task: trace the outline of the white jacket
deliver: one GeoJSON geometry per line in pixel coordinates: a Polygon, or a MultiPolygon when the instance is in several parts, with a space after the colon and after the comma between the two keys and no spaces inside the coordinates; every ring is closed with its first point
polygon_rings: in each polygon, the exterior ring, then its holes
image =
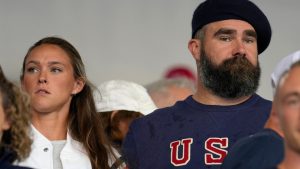
{"type": "MultiPolygon", "coordinates": [[[[37,169],[54,169],[53,166],[53,147],[51,142],[36,129],[35,129],[32,124],[32,136],[33,140],[32,149],[29,157],[25,160],[19,163],[18,165],[23,166],[31,167],[37,169]]],[[[92,169],[92,167],[89,158],[86,153],[86,152],[83,147],[82,144],[77,141],[73,140],[69,134],[67,134],[67,138],[66,143],[61,152],[60,157],[62,164],[62,165],[64,169],[92,169]]]]}

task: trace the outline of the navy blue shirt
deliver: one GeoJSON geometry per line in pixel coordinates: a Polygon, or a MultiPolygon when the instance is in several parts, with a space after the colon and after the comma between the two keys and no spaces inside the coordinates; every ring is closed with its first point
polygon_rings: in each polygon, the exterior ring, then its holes
{"type": "Polygon", "coordinates": [[[255,133],[264,127],[263,126],[268,118],[271,107],[271,102],[262,98],[255,94],[249,100],[237,105],[229,106],[206,105],[196,102],[190,95],[186,100],[177,102],[174,106],[157,110],[150,114],[134,121],[131,125],[128,133],[123,144],[123,153],[124,157],[127,162],[130,169],[192,169],[196,168],[203,169],[219,169],[226,155],[229,148],[239,139],[255,133]]]}
{"type": "Polygon", "coordinates": [[[268,169],[279,164],[283,160],[284,154],[284,145],[282,137],[280,136],[274,131],[270,129],[263,129],[263,130],[255,134],[242,139],[232,146],[222,165],[221,169],[268,169]]]}

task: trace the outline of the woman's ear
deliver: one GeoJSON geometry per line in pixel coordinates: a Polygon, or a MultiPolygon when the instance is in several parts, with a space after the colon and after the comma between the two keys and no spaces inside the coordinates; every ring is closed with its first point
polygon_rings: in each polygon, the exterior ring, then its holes
{"type": "Polygon", "coordinates": [[[76,95],[77,93],[81,92],[85,84],[85,80],[84,82],[83,78],[79,78],[75,81],[72,93],[72,95],[76,95]]]}

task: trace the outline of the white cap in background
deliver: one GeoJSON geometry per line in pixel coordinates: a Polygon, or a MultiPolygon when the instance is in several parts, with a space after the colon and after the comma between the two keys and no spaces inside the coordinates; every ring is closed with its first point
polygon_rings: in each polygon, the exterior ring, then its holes
{"type": "Polygon", "coordinates": [[[291,65],[299,60],[300,60],[300,50],[299,50],[281,59],[280,61],[275,68],[272,74],[271,75],[271,82],[273,89],[273,95],[275,92],[275,90],[282,75],[284,73],[290,69],[291,65]]]}
{"type": "Polygon", "coordinates": [[[118,110],[123,110],[139,112],[146,115],[152,112],[157,108],[148,93],[146,89],[142,86],[138,84],[131,82],[120,80],[113,80],[102,83],[98,87],[98,91],[94,91],[94,97],[96,105],[97,112],[102,112],[118,110]]]}

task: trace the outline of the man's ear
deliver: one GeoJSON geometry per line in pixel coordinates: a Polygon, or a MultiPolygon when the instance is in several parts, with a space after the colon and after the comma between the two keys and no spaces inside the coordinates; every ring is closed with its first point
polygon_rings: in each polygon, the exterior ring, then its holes
{"type": "Polygon", "coordinates": [[[283,133],[280,125],[279,115],[280,117],[278,110],[278,108],[276,108],[276,103],[273,102],[272,107],[269,118],[266,123],[265,126],[265,128],[269,128],[275,131],[281,136],[283,137],[283,133]]]}
{"type": "Polygon", "coordinates": [[[77,93],[81,92],[85,84],[85,82],[83,78],[79,78],[75,81],[72,93],[72,95],[76,95],[77,93]]]}
{"type": "Polygon", "coordinates": [[[200,59],[201,43],[202,42],[198,39],[191,39],[188,44],[188,48],[191,53],[196,61],[199,61],[200,59]]]}

